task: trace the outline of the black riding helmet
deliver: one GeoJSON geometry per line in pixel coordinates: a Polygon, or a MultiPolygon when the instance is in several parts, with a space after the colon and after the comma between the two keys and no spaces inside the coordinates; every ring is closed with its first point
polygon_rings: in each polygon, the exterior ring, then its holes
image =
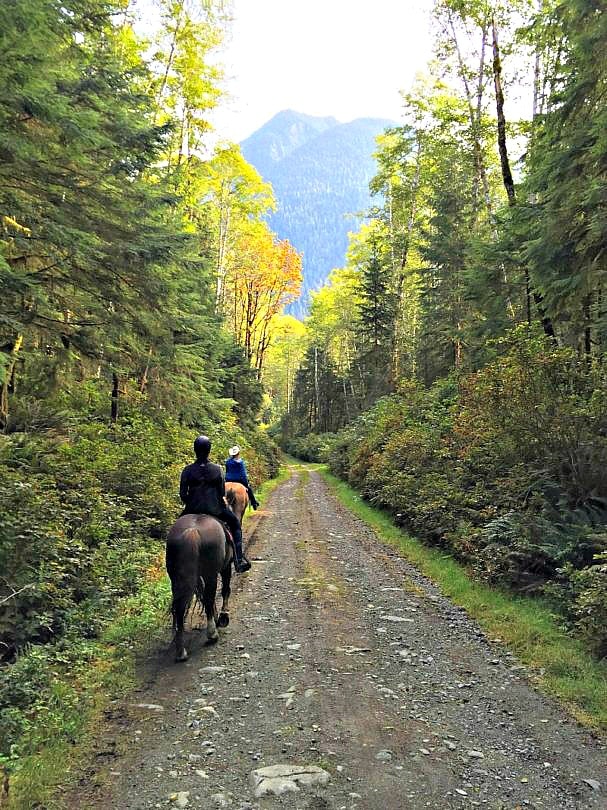
{"type": "Polygon", "coordinates": [[[211,450],[211,441],[207,436],[201,435],[195,439],[194,444],[194,450],[197,460],[207,460],[211,450]]]}

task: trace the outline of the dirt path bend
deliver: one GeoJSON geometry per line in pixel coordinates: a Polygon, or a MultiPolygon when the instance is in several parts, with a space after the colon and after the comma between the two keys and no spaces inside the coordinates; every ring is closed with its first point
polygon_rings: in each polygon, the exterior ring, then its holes
{"type": "Polygon", "coordinates": [[[607,808],[606,746],[566,717],[562,709],[528,685],[524,671],[503,648],[489,641],[474,622],[447,600],[420,573],[379,542],[372,532],[336,502],[319,476],[296,467],[291,479],[274,492],[258,525],[250,552],[255,562],[251,572],[241,578],[232,605],[232,623],[215,646],[203,647],[201,634],[193,633],[192,654],[186,665],[174,666],[167,652],[160,653],[147,688],[128,706],[116,707],[117,718],[100,740],[97,761],[67,803],[73,808],[227,807],[242,810],[288,807],[292,810],[382,810],[483,807],[499,810],[529,808],[607,808]],[[267,781],[256,788],[279,791],[256,796],[251,771],[273,765],[304,766],[302,775],[267,781]],[[304,784],[328,777],[326,784],[304,784]]]}

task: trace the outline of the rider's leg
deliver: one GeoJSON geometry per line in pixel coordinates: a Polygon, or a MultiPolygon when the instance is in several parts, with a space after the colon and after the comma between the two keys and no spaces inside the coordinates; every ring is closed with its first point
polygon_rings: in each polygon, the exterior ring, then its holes
{"type": "Polygon", "coordinates": [[[233,536],[236,554],[235,569],[238,573],[242,573],[252,566],[243,553],[242,542],[242,532],[239,520],[233,512],[227,506],[221,515],[219,515],[220,519],[225,521],[233,536]]]}
{"type": "Polygon", "coordinates": [[[252,487],[249,485],[247,488],[248,495],[250,504],[255,511],[258,508],[259,504],[254,494],[252,487]]]}

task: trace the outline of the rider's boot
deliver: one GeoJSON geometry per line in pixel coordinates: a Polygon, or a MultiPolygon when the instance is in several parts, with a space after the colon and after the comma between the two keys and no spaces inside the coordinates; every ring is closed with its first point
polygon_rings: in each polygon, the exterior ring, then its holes
{"type": "Polygon", "coordinates": [[[259,504],[255,496],[251,487],[248,487],[248,492],[249,502],[252,508],[256,511],[259,506],[259,504]]]}
{"type": "Polygon", "coordinates": [[[234,568],[237,573],[243,573],[247,571],[251,568],[251,564],[244,554],[242,546],[242,533],[239,526],[237,531],[234,531],[233,538],[234,536],[234,543],[236,554],[236,558],[234,561],[234,568]]]}

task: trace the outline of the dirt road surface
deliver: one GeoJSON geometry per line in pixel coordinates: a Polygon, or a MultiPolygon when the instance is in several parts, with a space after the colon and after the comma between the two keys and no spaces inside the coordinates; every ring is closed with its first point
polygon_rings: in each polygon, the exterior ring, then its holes
{"type": "Polygon", "coordinates": [[[194,631],[190,638],[191,657],[186,664],[173,665],[169,631],[148,667],[146,689],[115,707],[106,731],[100,735],[93,764],[66,801],[68,808],[231,808],[245,810],[288,807],[292,810],[383,810],[484,807],[496,810],[527,809],[607,808],[607,747],[529,684],[526,671],[500,644],[487,639],[477,625],[335,500],[318,474],[296,467],[290,479],[274,491],[254,529],[249,551],[255,565],[250,573],[239,578],[231,605],[232,621],[215,646],[206,646],[204,633],[194,631]],[[300,766],[299,774],[255,782],[250,772],[274,765],[300,766]]]}

